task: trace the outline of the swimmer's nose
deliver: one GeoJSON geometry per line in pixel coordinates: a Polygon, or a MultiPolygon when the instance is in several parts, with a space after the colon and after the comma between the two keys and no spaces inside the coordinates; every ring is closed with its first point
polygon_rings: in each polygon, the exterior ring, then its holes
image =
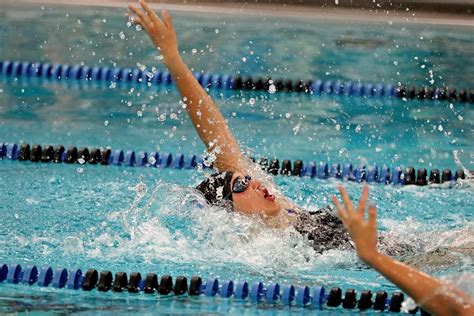
{"type": "Polygon", "coordinates": [[[254,179],[250,180],[250,186],[255,189],[256,188],[257,188],[261,185],[260,181],[256,180],[257,179],[254,179]]]}

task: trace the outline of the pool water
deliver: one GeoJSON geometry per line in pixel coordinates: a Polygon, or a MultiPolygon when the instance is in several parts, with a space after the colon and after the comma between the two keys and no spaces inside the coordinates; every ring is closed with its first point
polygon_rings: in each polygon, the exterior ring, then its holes
{"type": "MultiPolygon", "coordinates": [[[[241,216],[217,208],[199,209],[194,201],[200,198],[190,189],[204,178],[202,171],[108,166],[21,163],[4,160],[0,162],[0,262],[45,266],[120,271],[210,277],[225,279],[287,283],[301,285],[394,291],[394,286],[358,261],[352,251],[329,251],[316,255],[307,241],[292,230],[267,229],[258,220],[241,216]]],[[[284,19],[275,17],[221,15],[201,16],[188,12],[172,12],[184,58],[195,70],[216,73],[308,79],[314,78],[427,85],[471,88],[474,81],[471,53],[474,49],[474,38],[469,28],[395,23],[346,23],[323,20],[284,19]],[[259,25],[259,33],[248,30],[250,24],[259,25]]],[[[431,101],[317,96],[299,94],[210,90],[211,95],[221,107],[235,135],[250,156],[297,160],[435,168],[473,169],[474,146],[472,138],[474,112],[469,104],[431,101]]],[[[204,149],[179,101],[179,95],[173,87],[149,88],[135,86],[48,82],[1,77],[0,82],[0,141],[46,145],[105,146],[127,150],[203,154],[204,149]]],[[[27,5],[2,5],[0,28],[3,44],[0,48],[0,60],[44,61],[95,66],[163,67],[144,33],[127,26],[122,16],[123,9],[27,5]]],[[[421,269],[442,277],[473,272],[472,248],[474,243],[472,186],[469,182],[424,187],[370,185],[371,197],[379,206],[379,226],[393,243],[401,241],[416,245],[421,255],[441,247],[458,247],[444,260],[412,259],[421,269]]],[[[0,289],[0,312],[58,310],[79,313],[156,313],[288,313],[288,307],[259,306],[222,299],[190,298],[159,298],[155,296],[46,289],[1,283],[0,289]]],[[[275,181],[286,195],[303,208],[311,210],[328,205],[338,182],[303,178],[276,176],[275,181]]],[[[360,194],[361,185],[347,182],[348,190],[354,198],[360,194]]],[[[342,313],[340,309],[326,313],[342,313]]]]}

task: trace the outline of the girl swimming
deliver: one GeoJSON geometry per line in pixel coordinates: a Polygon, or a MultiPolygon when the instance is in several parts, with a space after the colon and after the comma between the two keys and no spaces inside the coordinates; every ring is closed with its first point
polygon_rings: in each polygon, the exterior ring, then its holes
{"type": "Polygon", "coordinates": [[[291,225],[313,242],[313,248],[319,252],[333,248],[349,248],[354,245],[361,260],[381,273],[416,300],[419,305],[436,315],[474,315],[474,306],[467,295],[453,286],[447,286],[440,281],[378,252],[377,248],[378,238],[376,222],[376,209],[373,205],[368,208],[369,218],[365,221],[364,216],[367,209],[368,187],[365,186],[358,206],[355,210],[343,186],[339,188],[344,204],[333,197],[341,221],[330,208],[313,212],[305,212],[276,191],[272,192],[259,177],[264,177],[243,154],[239,147],[218,107],[200,85],[182,59],[179,53],[176,35],[171,18],[167,11],[163,9],[161,19],[144,1],[140,1],[142,9],[132,6],[128,7],[135,15],[129,17],[147,32],[153,43],[160,51],[186,106],[187,111],[197,132],[209,152],[216,156],[215,165],[217,172],[200,183],[195,189],[201,192],[210,204],[223,206],[244,214],[262,216],[270,226],[287,227],[291,225]]]}
{"type": "Polygon", "coordinates": [[[163,62],[169,70],[180,93],[188,114],[197,132],[210,154],[215,156],[214,166],[218,171],[208,177],[196,187],[204,196],[210,205],[221,205],[243,214],[261,216],[270,227],[283,227],[294,226],[296,230],[310,239],[316,251],[321,252],[327,249],[352,247],[350,243],[350,239],[341,222],[330,207],[313,212],[306,212],[287,199],[275,189],[275,185],[256,168],[254,163],[244,156],[225,119],[216,104],[195,78],[188,66],[183,61],[179,53],[177,38],[171,17],[167,11],[163,10],[160,18],[144,1],[140,1],[142,9],[132,6],[128,7],[135,15],[129,17],[133,22],[140,25],[146,32],[163,57],[163,62]]]}

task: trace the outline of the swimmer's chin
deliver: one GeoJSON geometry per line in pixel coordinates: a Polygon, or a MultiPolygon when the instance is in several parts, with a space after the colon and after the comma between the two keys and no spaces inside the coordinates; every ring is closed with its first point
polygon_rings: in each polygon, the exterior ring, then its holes
{"type": "Polygon", "coordinates": [[[272,218],[277,217],[283,214],[282,210],[279,204],[274,200],[271,202],[271,207],[267,208],[267,209],[262,211],[262,215],[272,218]]]}

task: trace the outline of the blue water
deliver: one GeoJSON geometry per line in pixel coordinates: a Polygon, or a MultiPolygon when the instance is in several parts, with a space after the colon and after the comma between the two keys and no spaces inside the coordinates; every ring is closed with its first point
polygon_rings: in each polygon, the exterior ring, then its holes
{"type": "MultiPolygon", "coordinates": [[[[332,251],[316,255],[306,241],[290,230],[270,230],[256,220],[217,209],[199,209],[192,201],[197,198],[189,188],[204,178],[201,172],[184,170],[22,163],[0,160],[0,261],[60,267],[165,274],[210,277],[225,279],[288,283],[302,285],[394,291],[395,287],[359,262],[353,252],[332,251]]],[[[322,78],[427,85],[432,78],[435,86],[470,88],[474,81],[471,53],[474,49],[474,37],[468,28],[386,23],[374,24],[295,20],[228,15],[204,17],[177,11],[174,18],[185,60],[195,69],[219,73],[281,76],[293,79],[322,78]],[[259,25],[259,32],[248,32],[249,24],[259,25]]],[[[235,135],[249,155],[319,161],[386,164],[433,168],[473,168],[474,147],[472,137],[474,111],[470,105],[459,103],[314,96],[278,93],[210,91],[226,116],[235,135]]],[[[18,80],[11,78],[0,78],[0,141],[87,146],[108,146],[125,149],[203,154],[204,149],[179,103],[179,95],[173,87],[154,89],[126,86],[95,86],[90,83],[61,83],[18,80]]],[[[104,66],[162,66],[144,34],[126,26],[121,9],[33,6],[5,6],[0,12],[1,60],[43,61],[104,66]]],[[[454,186],[414,187],[370,186],[372,198],[379,206],[379,226],[394,244],[400,240],[417,245],[420,255],[440,247],[473,248],[473,187],[465,183],[454,186]]],[[[106,314],[121,312],[218,313],[274,313],[270,307],[216,299],[176,299],[142,295],[89,293],[2,284],[0,288],[0,311],[65,310],[78,313],[99,312],[106,314]]],[[[300,178],[276,177],[275,181],[283,192],[301,206],[309,210],[328,205],[337,182],[300,178]]],[[[473,271],[473,255],[469,252],[449,252],[449,262],[420,261],[420,269],[443,276],[473,271]]],[[[360,194],[360,184],[348,183],[348,191],[355,197],[360,194]]],[[[276,307],[283,314],[288,308],[276,307]]]]}

